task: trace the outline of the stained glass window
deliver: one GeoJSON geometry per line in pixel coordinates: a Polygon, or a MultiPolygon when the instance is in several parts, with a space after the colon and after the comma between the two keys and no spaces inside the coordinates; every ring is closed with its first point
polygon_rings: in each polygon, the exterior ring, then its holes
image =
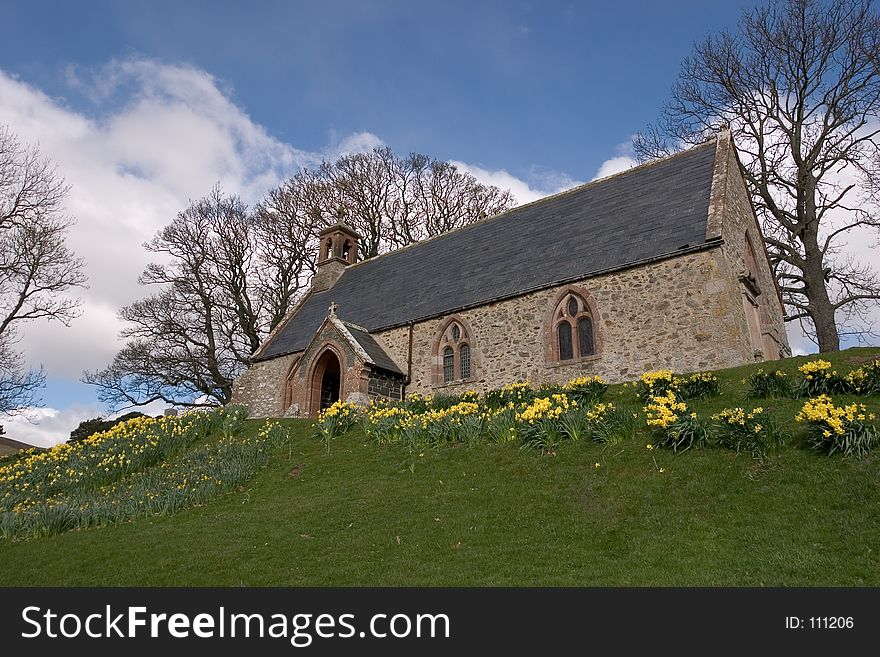
{"type": "Polygon", "coordinates": [[[575,317],[578,312],[578,303],[576,298],[572,296],[569,300],[567,308],[568,308],[568,313],[570,317],[575,317]]]}
{"type": "Polygon", "coordinates": [[[454,324],[452,328],[452,336],[453,342],[458,342],[460,338],[461,332],[460,327],[456,324],[454,324]]]}

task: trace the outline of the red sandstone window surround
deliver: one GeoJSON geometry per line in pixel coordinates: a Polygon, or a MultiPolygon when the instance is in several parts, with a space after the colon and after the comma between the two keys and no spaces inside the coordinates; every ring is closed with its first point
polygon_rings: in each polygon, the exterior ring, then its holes
{"type": "Polygon", "coordinates": [[[470,380],[473,376],[473,364],[470,333],[462,321],[456,318],[448,320],[435,342],[434,357],[436,365],[435,369],[434,384],[437,385],[470,380]]]}
{"type": "Polygon", "coordinates": [[[554,360],[561,362],[572,361],[595,355],[597,350],[594,329],[594,322],[590,308],[585,299],[575,292],[567,292],[559,301],[553,313],[552,326],[552,335],[554,360]]]}

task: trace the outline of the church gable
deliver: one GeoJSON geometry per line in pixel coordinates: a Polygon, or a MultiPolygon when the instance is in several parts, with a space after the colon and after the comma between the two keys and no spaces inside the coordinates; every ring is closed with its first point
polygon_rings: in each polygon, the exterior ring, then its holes
{"type": "Polygon", "coordinates": [[[784,308],[777,282],[773,274],[759,224],[744,180],[740,171],[740,165],[728,131],[721,135],[718,159],[725,162],[723,194],[717,213],[720,217],[719,233],[725,258],[731,269],[731,277],[738,282],[737,290],[742,300],[742,314],[738,319],[742,324],[744,333],[748,335],[752,360],[774,359],[791,355],[784,327],[784,308]]]}
{"type": "Polygon", "coordinates": [[[304,350],[292,363],[285,378],[281,412],[286,415],[296,416],[304,414],[315,415],[338,400],[364,403],[376,398],[401,399],[404,374],[388,355],[378,340],[360,327],[341,320],[335,313],[336,307],[332,305],[329,313],[304,350]]]}

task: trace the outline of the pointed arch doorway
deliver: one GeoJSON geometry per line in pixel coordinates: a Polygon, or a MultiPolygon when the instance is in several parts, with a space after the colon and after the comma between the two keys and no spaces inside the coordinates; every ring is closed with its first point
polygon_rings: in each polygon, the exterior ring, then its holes
{"type": "Polygon", "coordinates": [[[317,360],[312,376],[311,391],[311,415],[315,416],[322,411],[340,399],[341,393],[341,365],[339,359],[333,350],[328,348],[317,360]]]}

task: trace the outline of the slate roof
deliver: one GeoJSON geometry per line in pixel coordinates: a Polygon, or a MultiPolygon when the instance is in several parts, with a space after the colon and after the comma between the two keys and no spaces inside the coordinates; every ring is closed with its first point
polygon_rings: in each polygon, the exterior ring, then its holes
{"type": "Polygon", "coordinates": [[[373,336],[348,322],[342,320],[349,333],[357,342],[369,356],[373,364],[381,368],[397,374],[404,374],[378,343],[373,336]]]}
{"type": "Polygon", "coordinates": [[[522,206],[441,236],[348,267],[331,289],[309,295],[285,325],[271,337],[254,359],[263,360],[303,350],[326,316],[330,302],[337,302],[340,315],[371,332],[433,317],[647,261],[675,255],[683,250],[705,247],[710,193],[716,150],[715,139],[666,159],[654,162],[522,206]]]}

